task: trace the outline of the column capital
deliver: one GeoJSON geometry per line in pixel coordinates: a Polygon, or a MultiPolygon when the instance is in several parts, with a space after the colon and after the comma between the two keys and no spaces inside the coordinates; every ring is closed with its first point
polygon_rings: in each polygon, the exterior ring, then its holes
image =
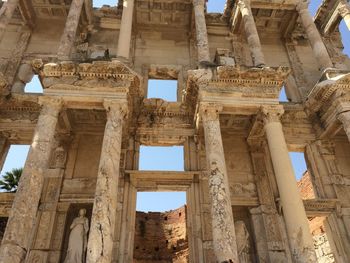
{"type": "Polygon", "coordinates": [[[41,98],[40,96],[38,101],[41,106],[43,106],[43,110],[47,111],[45,112],[53,111],[58,113],[61,108],[62,108],[63,104],[63,99],[59,97],[50,97],[42,96],[41,98]]]}
{"type": "Polygon", "coordinates": [[[275,105],[277,106],[262,106],[259,114],[260,114],[261,117],[265,125],[272,122],[280,122],[281,116],[283,115],[284,111],[283,106],[279,105],[275,105]]]}
{"type": "Polygon", "coordinates": [[[113,100],[109,99],[106,99],[103,101],[103,105],[107,112],[108,117],[111,113],[113,116],[117,116],[123,119],[127,116],[128,111],[128,107],[127,102],[113,100]]]}
{"type": "Polygon", "coordinates": [[[201,102],[199,111],[203,121],[218,120],[219,118],[219,113],[222,111],[223,107],[222,105],[214,103],[202,103],[201,102]]]}

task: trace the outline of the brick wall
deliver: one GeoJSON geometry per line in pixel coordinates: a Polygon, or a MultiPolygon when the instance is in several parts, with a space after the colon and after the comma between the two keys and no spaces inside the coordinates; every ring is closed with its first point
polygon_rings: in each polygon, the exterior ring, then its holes
{"type": "Polygon", "coordinates": [[[186,205],[175,210],[163,213],[157,212],[136,212],[135,232],[134,251],[134,263],[166,263],[170,262],[179,263],[183,263],[188,262],[188,244],[186,228],[186,205]]]}

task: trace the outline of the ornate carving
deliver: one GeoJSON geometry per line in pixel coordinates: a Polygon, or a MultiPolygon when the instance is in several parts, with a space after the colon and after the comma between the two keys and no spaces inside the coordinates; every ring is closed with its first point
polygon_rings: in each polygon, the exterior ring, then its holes
{"type": "Polygon", "coordinates": [[[265,124],[265,125],[272,122],[280,122],[282,116],[284,112],[284,110],[282,106],[263,106],[261,107],[260,116],[263,120],[265,124]]]}

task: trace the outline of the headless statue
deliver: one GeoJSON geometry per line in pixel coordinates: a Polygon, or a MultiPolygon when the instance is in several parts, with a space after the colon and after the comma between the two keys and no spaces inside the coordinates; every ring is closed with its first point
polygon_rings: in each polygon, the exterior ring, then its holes
{"type": "Polygon", "coordinates": [[[69,241],[68,245],[67,254],[64,263],[85,263],[85,254],[87,246],[87,235],[89,228],[89,223],[88,218],[84,215],[86,215],[86,209],[79,209],[79,215],[73,221],[70,227],[71,231],[69,237],[69,241]]]}

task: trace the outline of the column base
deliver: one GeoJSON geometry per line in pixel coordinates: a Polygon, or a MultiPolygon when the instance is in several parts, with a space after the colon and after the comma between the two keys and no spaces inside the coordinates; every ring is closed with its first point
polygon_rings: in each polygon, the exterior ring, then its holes
{"type": "Polygon", "coordinates": [[[26,250],[21,247],[17,245],[11,244],[2,244],[0,248],[0,263],[23,263],[26,255],[26,250]]]}

